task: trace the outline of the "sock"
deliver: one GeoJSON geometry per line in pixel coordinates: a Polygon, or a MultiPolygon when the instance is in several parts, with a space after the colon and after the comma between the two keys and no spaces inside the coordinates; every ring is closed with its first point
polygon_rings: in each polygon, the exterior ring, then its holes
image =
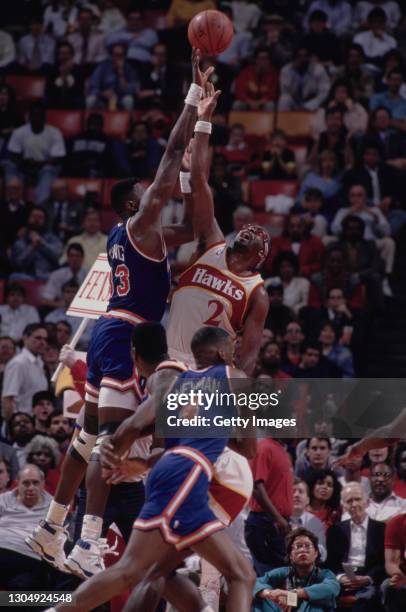
{"type": "Polygon", "coordinates": [[[64,523],[69,510],[69,506],[56,502],[53,500],[50,504],[46,518],[46,521],[49,523],[55,524],[62,527],[64,523]]]}
{"type": "Polygon", "coordinates": [[[84,517],[83,522],[81,534],[81,539],[98,540],[101,536],[103,522],[103,518],[93,515],[86,514],[84,517]]]}
{"type": "Polygon", "coordinates": [[[200,612],[214,612],[213,608],[209,606],[207,606],[200,612]]]}

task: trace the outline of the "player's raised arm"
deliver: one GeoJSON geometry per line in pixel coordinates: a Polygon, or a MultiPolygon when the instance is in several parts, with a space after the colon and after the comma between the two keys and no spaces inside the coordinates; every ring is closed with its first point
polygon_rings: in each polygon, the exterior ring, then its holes
{"type": "Polygon", "coordinates": [[[259,286],[255,291],[251,298],[248,312],[244,323],[240,353],[238,357],[236,365],[244,371],[248,375],[252,375],[254,370],[257,358],[263,330],[269,307],[269,298],[263,286],[259,286]]]}
{"type": "Polygon", "coordinates": [[[212,115],[216,106],[220,91],[215,91],[213,85],[207,81],[204,95],[198,107],[198,121],[196,125],[192,148],[191,171],[191,183],[193,199],[193,225],[195,236],[206,249],[215,243],[224,240],[224,236],[216,221],[214,213],[214,204],[212,192],[208,183],[209,151],[209,140],[212,126],[211,121],[212,115]]]}

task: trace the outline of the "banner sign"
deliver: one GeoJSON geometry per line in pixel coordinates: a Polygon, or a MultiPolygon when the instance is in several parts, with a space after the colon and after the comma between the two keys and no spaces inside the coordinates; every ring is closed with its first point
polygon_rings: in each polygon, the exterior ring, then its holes
{"type": "Polygon", "coordinates": [[[111,281],[110,279],[111,273],[106,253],[100,253],[86,277],[67,311],[67,315],[97,319],[106,312],[107,307],[111,292],[111,281]]]}

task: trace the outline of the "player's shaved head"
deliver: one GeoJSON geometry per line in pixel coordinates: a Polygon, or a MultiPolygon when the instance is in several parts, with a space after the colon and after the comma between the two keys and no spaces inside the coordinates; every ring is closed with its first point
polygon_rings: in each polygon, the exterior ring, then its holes
{"type": "Polygon", "coordinates": [[[114,185],[111,190],[111,206],[113,209],[121,219],[125,219],[137,212],[144,188],[137,177],[120,181],[115,184],[114,185]]]}
{"type": "Polygon", "coordinates": [[[135,325],[132,337],[132,343],[136,356],[142,359],[146,362],[150,364],[158,363],[167,357],[168,349],[165,330],[161,324],[157,322],[146,322],[135,325]]]}
{"type": "Polygon", "coordinates": [[[191,349],[197,364],[200,368],[223,363],[231,364],[233,348],[233,342],[229,334],[223,328],[208,326],[204,326],[195,332],[191,342],[191,349]]]}

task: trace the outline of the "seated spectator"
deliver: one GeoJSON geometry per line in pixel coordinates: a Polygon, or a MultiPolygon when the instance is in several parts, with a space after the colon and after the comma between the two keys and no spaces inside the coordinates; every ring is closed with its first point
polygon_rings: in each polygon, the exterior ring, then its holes
{"type": "Polygon", "coordinates": [[[14,341],[19,342],[27,325],[40,322],[39,314],[36,308],[25,303],[26,293],[24,287],[17,284],[12,284],[7,287],[6,292],[5,304],[0,305],[0,316],[1,320],[0,327],[0,334],[11,337],[14,341]]]}
{"type": "MultiPolygon", "coordinates": [[[[16,411],[18,412],[14,412],[8,423],[8,433],[12,446],[14,452],[16,456],[17,462],[20,469],[26,464],[26,452],[25,448],[34,436],[35,434],[33,417],[29,414],[16,411]]],[[[12,477],[15,478],[17,474],[16,472],[12,477]]]]}
{"type": "Polygon", "coordinates": [[[384,92],[374,94],[370,100],[370,107],[372,111],[382,106],[388,109],[391,113],[394,127],[403,127],[402,123],[406,118],[406,100],[399,94],[403,83],[403,74],[397,69],[393,69],[388,76],[388,89],[384,92]]]}
{"type": "Polygon", "coordinates": [[[86,276],[86,272],[83,267],[84,253],[83,247],[77,243],[71,243],[67,249],[67,261],[66,265],[51,273],[47,282],[42,292],[42,301],[44,305],[54,308],[61,308],[63,304],[62,294],[65,283],[72,281],[79,287],[86,276]]]}
{"type": "Polygon", "coordinates": [[[368,499],[361,485],[357,483],[350,483],[342,489],[341,497],[344,509],[351,518],[331,527],[327,534],[327,546],[328,554],[326,566],[336,574],[341,586],[342,595],[354,595],[356,599],[355,608],[361,612],[368,612],[376,606],[378,602],[379,586],[385,576],[384,563],[384,525],[378,521],[369,518],[366,510],[368,503],[368,499]],[[346,571],[346,563],[352,565],[352,572],[346,571]]]}
{"type": "Polygon", "coordinates": [[[350,151],[348,143],[348,133],[343,121],[343,114],[342,107],[335,106],[327,107],[326,114],[326,130],[320,133],[315,135],[312,145],[308,147],[309,162],[314,165],[321,154],[327,151],[334,154],[336,159],[336,165],[341,172],[350,160],[350,151]]]}
{"type": "Polygon", "coordinates": [[[47,435],[48,431],[47,422],[50,415],[55,408],[55,396],[49,391],[41,391],[34,394],[32,401],[32,414],[34,418],[34,422],[35,434],[40,434],[47,435]]]}
{"type": "Polygon", "coordinates": [[[362,146],[366,139],[380,143],[381,150],[383,159],[392,166],[403,168],[406,155],[406,140],[399,131],[395,129],[397,123],[392,120],[392,115],[390,110],[383,106],[378,106],[372,112],[370,118],[370,129],[362,143],[362,146]]]}
{"type": "Polygon", "coordinates": [[[229,169],[236,175],[244,175],[246,172],[253,155],[252,147],[247,143],[245,129],[242,124],[235,124],[230,127],[228,142],[224,147],[221,147],[220,152],[227,160],[229,169]]]}
{"type": "Polygon", "coordinates": [[[18,278],[47,279],[51,271],[57,267],[58,260],[62,251],[62,245],[58,237],[54,234],[47,230],[48,222],[45,209],[39,206],[33,206],[30,211],[27,222],[27,226],[22,229],[19,233],[19,237],[12,246],[11,253],[11,259],[16,271],[14,278],[18,278]]]}
{"type": "Polygon", "coordinates": [[[101,232],[101,223],[100,212],[95,208],[89,207],[86,211],[82,223],[83,232],[80,234],[72,237],[68,242],[65,248],[63,259],[65,261],[68,248],[73,243],[78,243],[83,247],[84,255],[83,268],[87,271],[91,268],[98,255],[106,250],[106,235],[101,232]]]}
{"type": "MultiPolygon", "coordinates": [[[[71,316],[66,313],[79,288],[78,283],[71,279],[62,285],[62,305],[59,307],[51,311],[45,318],[45,323],[54,323],[56,324],[62,321],[68,322],[73,333],[76,332],[81,322],[80,317],[71,316]]],[[[83,333],[79,341],[79,349],[86,349],[91,337],[94,325],[92,320],[90,321],[86,329],[83,333]]]]}
{"type": "Polygon", "coordinates": [[[191,19],[198,13],[205,10],[216,9],[216,2],[213,0],[172,0],[169,10],[166,16],[167,20],[167,24],[169,28],[177,27],[188,24],[191,19]]]}
{"type": "Polygon", "coordinates": [[[228,171],[226,159],[221,155],[215,155],[210,170],[210,175],[209,182],[212,189],[214,199],[215,215],[217,221],[224,234],[227,234],[233,230],[232,217],[234,211],[242,200],[242,190],[240,178],[228,171]]]}
{"type": "Polygon", "coordinates": [[[332,65],[337,65],[341,64],[341,56],[340,45],[337,36],[332,32],[328,26],[328,16],[323,10],[313,10],[310,14],[308,19],[309,31],[302,39],[302,45],[309,49],[310,54],[314,59],[322,64],[327,69],[332,65]]]}
{"type": "Polygon", "coordinates": [[[66,7],[63,2],[63,0],[52,0],[46,4],[48,4],[43,14],[43,27],[46,32],[55,38],[58,39],[62,38],[65,34],[68,26],[67,20],[66,7]]]}
{"type": "Polygon", "coordinates": [[[396,40],[390,35],[386,33],[387,22],[387,18],[384,10],[379,7],[374,7],[368,15],[367,26],[367,30],[360,32],[353,37],[353,43],[360,45],[367,60],[379,67],[382,63],[382,57],[389,51],[397,46],[396,40]]]}
{"type": "Polygon", "coordinates": [[[290,308],[296,313],[303,307],[307,305],[310,284],[308,280],[302,277],[298,276],[299,269],[298,258],[294,253],[281,251],[273,260],[273,271],[275,275],[273,278],[282,282],[283,286],[283,303],[290,308]]]}
{"type": "Polygon", "coordinates": [[[290,251],[297,255],[299,260],[299,268],[300,274],[306,277],[320,270],[322,257],[324,253],[324,247],[322,241],[316,236],[310,235],[309,228],[304,219],[297,215],[292,214],[289,218],[286,230],[282,236],[276,237],[273,241],[273,247],[270,255],[264,266],[264,274],[268,276],[272,269],[272,262],[279,252],[284,251],[290,251]]]}
{"type": "Polygon", "coordinates": [[[354,324],[354,316],[347,304],[343,289],[334,287],[328,290],[325,307],[321,309],[319,316],[321,320],[328,320],[335,330],[340,340],[340,345],[348,345],[350,342],[354,324]]]}
{"type": "Polygon", "coordinates": [[[341,371],[331,362],[322,355],[321,347],[319,343],[308,339],[303,345],[300,360],[297,366],[293,370],[291,375],[295,378],[337,378],[341,377],[341,371]]]}
{"type": "Polygon", "coordinates": [[[10,467],[8,461],[0,455],[0,495],[8,490],[11,481],[10,472],[10,467]]]}
{"type": "Polygon", "coordinates": [[[154,47],[159,41],[156,32],[152,29],[145,26],[144,15],[140,10],[134,9],[129,12],[127,18],[127,26],[120,30],[108,36],[106,42],[109,47],[118,44],[125,45],[126,49],[126,56],[137,68],[151,62],[152,57],[151,52],[154,47]]]}
{"type": "Polygon", "coordinates": [[[144,122],[135,122],[131,127],[129,138],[126,143],[129,166],[129,174],[136,176],[142,179],[152,179],[155,175],[157,169],[162,156],[164,152],[164,148],[157,138],[153,137],[150,131],[148,124],[144,122]]]}
{"type": "MultiPolygon", "coordinates": [[[[287,323],[283,337],[282,354],[282,368],[291,375],[296,367],[300,363],[302,351],[301,351],[303,342],[305,337],[302,331],[301,325],[294,319],[287,323]]],[[[282,304],[283,296],[283,286],[281,286],[282,289],[281,294],[280,301],[282,304]]],[[[272,304],[272,299],[270,299],[270,303],[272,304]]]]}
{"type": "Polygon", "coordinates": [[[16,489],[2,494],[0,498],[0,571],[3,587],[10,590],[40,590],[46,588],[49,583],[48,573],[50,568],[25,544],[25,539],[46,515],[48,507],[52,498],[44,489],[44,475],[38,467],[33,465],[28,465],[18,473],[16,489]]]}
{"type": "Polygon", "coordinates": [[[233,21],[235,29],[238,32],[251,31],[256,29],[259,23],[262,14],[261,10],[257,4],[252,2],[249,0],[233,0],[230,2],[233,12],[233,21]]]}
{"type": "Polygon", "coordinates": [[[332,447],[330,438],[307,438],[305,445],[306,450],[303,455],[297,457],[295,465],[295,475],[302,480],[308,483],[313,479],[314,475],[318,473],[322,470],[327,470],[331,465],[331,449],[332,447]]]}
{"type": "Polygon", "coordinates": [[[58,346],[55,341],[49,340],[43,355],[44,367],[47,378],[50,380],[59,364],[59,350],[58,346]]]}
{"type": "MultiPolygon", "coordinates": [[[[376,76],[375,91],[378,92],[387,91],[389,76],[393,70],[400,72],[400,74],[404,75],[405,63],[401,51],[397,48],[390,51],[385,55],[384,62],[384,67],[382,73],[378,73],[376,76]]],[[[405,99],[406,91],[406,84],[403,82],[399,91],[400,95],[405,99]]]]}
{"type": "Polygon", "coordinates": [[[13,64],[16,58],[16,51],[15,44],[11,35],[7,32],[3,30],[0,30],[0,71],[3,72],[9,67],[13,64]]]}
{"type": "MultiPolygon", "coordinates": [[[[259,31],[256,37],[257,44],[262,47],[267,47],[270,51],[273,64],[278,70],[292,59],[294,42],[294,35],[292,32],[291,23],[283,15],[282,5],[277,8],[277,14],[265,14],[262,19],[259,31]]],[[[284,8],[286,5],[282,1],[284,8]]],[[[275,4],[273,2],[273,9],[275,4]]]]}
{"type": "Polygon", "coordinates": [[[338,37],[348,33],[352,28],[352,10],[350,4],[344,0],[316,0],[312,2],[311,1],[307,15],[305,19],[305,25],[309,24],[310,15],[317,10],[322,11],[328,16],[328,24],[331,29],[338,37]]]}
{"type": "MultiPolygon", "coordinates": [[[[5,368],[8,362],[15,356],[16,352],[16,343],[11,337],[7,336],[0,336],[0,394],[2,389],[3,385],[4,374],[5,368]]],[[[0,450],[0,456],[1,454],[1,448],[0,450]]]]}
{"type": "Polygon", "coordinates": [[[50,415],[47,420],[48,436],[55,440],[57,442],[60,453],[64,455],[68,449],[73,432],[74,429],[71,420],[64,416],[62,410],[55,409],[50,415]]]}
{"type": "Polygon", "coordinates": [[[66,321],[61,321],[57,322],[56,327],[56,331],[55,338],[56,344],[59,350],[66,344],[68,344],[70,339],[72,335],[72,329],[70,324],[66,321]]]}
{"type": "Polygon", "coordinates": [[[385,564],[386,573],[391,577],[382,584],[383,601],[386,612],[398,612],[406,607],[406,569],[405,565],[406,545],[406,512],[389,520],[386,527],[384,544],[385,564]]]}
{"type": "Polygon", "coordinates": [[[387,521],[393,517],[406,511],[406,500],[393,493],[394,473],[393,467],[385,463],[379,463],[372,466],[370,472],[370,478],[371,494],[367,510],[369,517],[379,521],[387,521]]]}
{"type": "Polygon", "coordinates": [[[48,104],[51,108],[60,109],[81,109],[84,105],[84,81],[81,69],[74,63],[74,50],[72,45],[66,41],[62,41],[58,43],[56,51],[56,61],[53,67],[49,72],[47,76],[45,95],[48,104]]]}
{"type": "Polygon", "coordinates": [[[106,52],[104,38],[103,34],[93,29],[93,15],[91,9],[83,6],[78,12],[77,25],[77,29],[68,35],[67,39],[74,49],[74,63],[81,66],[82,70],[85,70],[84,74],[88,74],[94,65],[103,61],[106,57],[106,52]]]}
{"type": "Polygon", "coordinates": [[[102,12],[101,13],[100,20],[98,24],[99,29],[104,33],[102,34],[108,35],[118,31],[125,27],[126,22],[123,14],[119,8],[115,6],[114,2],[111,0],[99,0],[98,5],[102,12]]]}
{"type": "Polygon", "coordinates": [[[341,189],[341,180],[338,174],[338,165],[336,156],[332,151],[326,150],[318,156],[318,168],[308,172],[301,183],[301,187],[298,196],[298,200],[301,200],[306,192],[311,189],[315,189],[319,190],[326,201],[326,204],[329,208],[333,206],[341,189]]]}
{"type": "Polygon", "coordinates": [[[23,188],[23,184],[21,180],[16,177],[10,179],[7,183],[5,189],[5,201],[2,208],[2,222],[0,230],[1,237],[5,245],[10,246],[16,240],[18,231],[26,225],[30,207],[28,203],[24,198],[23,188]]]}
{"type": "Polygon", "coordinates": [[[287,180],[296,178],[296,167],[295,154],[287,145],[287,141],[285,133],[281,130],[275,130],[271,135],[269,144],[265,149],[261,157],[260,168],[260,178],[268,180],[287,180]]]}
{"type": "Polygon", "coordinates": [[[275,336],[282,337],[284,336],[286,328],[291,322],[295,320],[295,315],[294,311],[283,303],[284,289],[281,281],[273,279],[268,283],[266,287],[269,299],[269,308],[266,321],[265,326],[272,331],[275,336]]]}
{"type": "Polygon", "coordinates": [[[293,111],[297,110],[310,111],[315,111],[323,103],[327,96],[330,88],[330,81],[327,73],[322,65],[310,59],[309,50],[301,45],[296,50],[293,61],[282,68],[280,75],[280,88],[281,94],[279,99],[278,108],[281,111],[293,111]]]}
{"type": "Polygon", "coordinates": [[[125,45],[117,43],[111,46],[110,51],[111,59],[106,59],[96,67],[89,80],[86,102],[87,109],[102,108],[106,108],[109,110],[117,110],[118,108],[129,111],[133,110],[134,104],[134,96],[136,96],[139,89],[139,82],[137,73],[126,59],[126,49],[125,45]]]}
{"type": "MultiPolygon", "coordinates": [[[[330,469],[324,469],[314,474],[308,481],[309,487],[309,492],[310,502],[308,508],[309,511],[321,520],[326,530],[339,521],[341,513],[340,506],[340,502],[341,486],[337,479],[336,474],[330,469]]],[[[329,543],[326,548],[329,554],[329,543]]]]}
{"type": "Polygon", "coordinates": [[[395,459],[395,464],[396,474],[395,483],[393,489],[394,493],[400,497],[406,500],[406,442],[400,442],[396,450],[395,459]]]}
{"type": "Polygon", "coordinates": [[[370,97],[374,92],[374,79],[370,72],[364,65],[364,53],[362,47],[358,44],[352,44],[348,48],[344,66],[338,69],[335,76],[337,80],[347,82],[352,91],[354,98],[357,102],[361,102],[368,106],[370,97]]]}
{"type": "Polygon", "coordinates": [[[303,480],[296,477],[294,481],[293,504],[293,513],[290,522],[292,529],[305,528],[312,532],[318,541],[318,546],[321,561],[325,561],[327,556],[325,530],[323,523],[313,514],[307,510],[310,501],[308,484],[303,480]]]}
{"type": "Polygon", "coordinates": [[[284,380],[292,378],[285,371],[281,369],[282,360],[281,357],[281,351],[279,345],[275,342],[269,341],[261,348],[260,355],[260,373],[270,376],[274,380],[284,380]]]}
{"type": "Polygon", "coordinates": [[[398,1],[388,0],[363,0],[355,4],[353,18],[354,22],[354,25],[357,29],[366,25],[370,11],[377,6],[383,9],[387,18],[387,26],[390,31],[395,30],[401,18],[401,13],[398,1]]]}
{"type": "Polygon", "coordinates": [[[371,470],[373,467],[375,465],[383,463],[392,464],[392,448],[388,446],[379,448],[368,450],[366,457],[364,457],[364,467],[362,471],[363,474],[370,477],[371,470]]]}
{"type": "Polygon", "coordinates": [[[4,379],[2,393],[2,415],[4,419],[8,421],[16,410],[31,414],[32,408],[32,399],[34,394],[38,391],[43,391],[48,389],[48,382],[45,375],[41,356],[44,352],[47,340],[47,333],[44,327],[40,323],[35,323],[27,326],[24,331],[23,336],[24,347],[21,352],[8,362],[4,374],[4,379]]]}
{"type": "Polygon", "coordinates": [[[260,48],[256,50],[254,64],[243,68],[235,80],[235,101],[233,105],[233,110],[271,111],[274,109],[276,96],[277,96],[278,79],[277,73],[271,62],[269,50],[260,48]]]}
{"type": "Polygon", "coordinates": [[[67,182],[62,179],[56,179],[52,185],[51,197],[44,205],[48,214],[49,228],[53,233],[57,234],[60,238],[64,242],[80,230],[80,219],[82,212],[82,207],[78,201],[72,201],[69,194],[67,182]]]}
{"type": "Polygon", "coordinates": [[[115,168],[115,163],[113,157],[113,141],[104,131],[104,119],[102,114],[96,113],[90,113],[87,118],[85,130],[72,138],[68,143],[68,154],[65,165],[65,174],[69,176],[96,178],[106,176],[112,173],[112,168],[115,168]]]}
{"type": "Polygon", "coordinates": [[[362,457],[359,457],[350,459],[343,464],[344,471],[342,475],[337,477],[339,482],[343,488],[350,484],[356,483],[360,485],[365,494],[368,499],[371,491],[369,479],[361,474],[362,457]]]}
{"type": "MultiPolygon", "coordinates": [[[[253,39],[253,35],[251,31],[250,32],[248,27],[246,31],[239,30],[235,31],[231,42],[228,48],[218,56],[218,61],[226,64],[232,67],[238,68],[244,60],[252,55],[253,39]]],[[[233,21],[233,10],[231,6],[227,5],[221,5],[219,10],[229,17],[230,21],[233,21]]],[[[238,5],[237,13],[241,10],[238,5]]]]}
{"type": "Polygon", "coordinates": [[[289,565],[268,572],[258,578],[254,588],[254,601],[253,612],[259,612],[278,611],[287,609],[288,593],[294,589],[298,599],[298,610],[309,612],[331,612],[336,609],[336,598],[339,594],[340,586],[333,573],[327,569],[318,569],[317,565],[320,558],[319,543],[317,538],[310,530],[300,527],[292,532],[287,538],[287,552],[289,560],[289,565]]]}
{"type": "Polygon", "coordinates": [[[30,33],[23,36],[18,43],[18,56],[17,60],[20,66],[30,72],[36,72],[45,70],[53,64],[55,51],[55,42],[53,38],[47,34],[43,32],[42,17],[33,16],[30,21],[30,33]]]}
{"type": "MultiPolygon", "coordinates": [[[[16,110],[15,99],[15,93],[13,89],[6,84],[1,84],[0,87],[0,158],[7,154],[6,153],[8,140],[13,130],[23,123],[23,119],[21,113],[16,110]]],[[[0,32],[0,42],[1,40],[1,30],[0,32]]]]}
{"type": "Polygon", "coordinates": [[[166,111],[171,111],[177,108],[182,92],[182,76],[179,71],[173,63],[168,61],[168,53],[166,45],[159,43],[153,46],[151,57],[151,61],[147,69],[141,71],[140,78],[140,88],[137,94],[137,108],[143,109],[147,109],[154,105],[162,108],[166,111]]]}
{"type": "Polygon", "coordinates": [[[326,113],[329,108],[337,108],[341,110],[343,115],[343,123],[348,132],[352,134],[366,131],[368,124],[368,114],[364,107],[358,102],[354,98],[351,85],[345,79],[337,79],[332,85],[329,96],[324,106],[317,110],[312,121],[312,128],[314,132],[321,133],[327,129],[326,117],[326,113]]]}
{"type": "Polygon", "coordinates": [[[352,354],[349,348],[338,343],[339,339],[334,325],[330,323],[324,323],[320,330],[319,341],[322,348],[322,355],[337,366],[337,368],[341,371],[344,378],[354,378],[354,367],[352,354]]]}
{"type": "Polygon", "coordinates": [[[7,470],[9,474],[11,482],[16,479],[19,468],[19,464],[18,462],[16,450],[11,446],[10,442],[4,442],[0,440],[0,456],[2,460],[6,462],[7,470]]]}
{"type": "Polygon", "coordinates": [[[252,209],[247,206],[241,205],[234,210],[232,217],[233,225],[233,231],[229,233],[225,236],[225,240],[228,246],[232,246],[233,243],[237,235],[245,225],[252,224],[254,221],[254,215],[252,209]]]}
{"type": "Polygon", "coordinates": [[[310,187],[305,190],[299,202],[295,206],[292,212],[300,214],[301,216],[309,226],[311,235],[314,235],[323,238],[327,232],[327,219],[321,212],[324,206],[323,197],[322,193],[319,189],[310,187]]]}
{"type": "Polygon", "coordinates": [[[60,472],[57,468],[60,461],[60,454],[57,442],[48,436],[36,434],[26,447],[27,459],[27,464],[31,464],[36,466],[42,471],[45,477],[44,489],[53,496],[60,476],[60,472]]]}
{"type": "Polygon", "coordinates": [[[3,160],[6,182],[17,176],[35,184],[35,203],[43,203],[49,196],[53,180],[59,175],[61,162],[66,153],[63,137],[59,129],[46,123],[46,116],[44,107],[38,102],[31,107],[29,115],[29,122],[14,130],[8,143],[9,159],[3,160]]]}

